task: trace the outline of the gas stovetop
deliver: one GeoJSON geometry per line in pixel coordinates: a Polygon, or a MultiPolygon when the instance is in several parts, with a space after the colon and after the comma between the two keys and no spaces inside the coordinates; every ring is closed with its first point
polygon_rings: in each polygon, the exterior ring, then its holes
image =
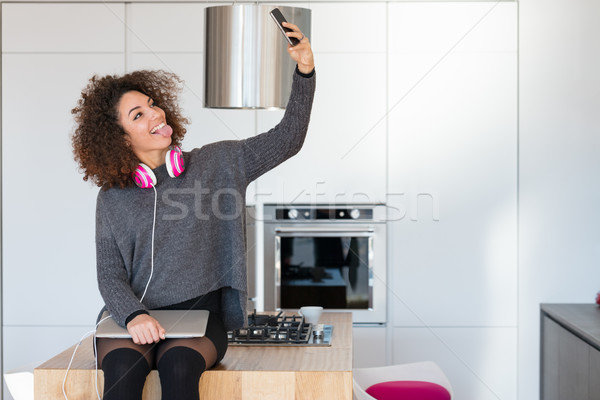
{"type": "Polygon", "coordinates": [[[294,314],[287,315],[282,312],[275,314],[258,314],[255,312],[248,316],[248,326],[228,332],[228,337],[229,345],[282,346],[331,346],[332,325],[316,324],[310,324],[305,322],[303,316],[294,314]]]}

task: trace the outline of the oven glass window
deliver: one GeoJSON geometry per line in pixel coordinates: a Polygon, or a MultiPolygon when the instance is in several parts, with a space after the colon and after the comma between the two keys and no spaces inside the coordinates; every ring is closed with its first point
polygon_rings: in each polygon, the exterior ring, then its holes
{"type": "Polygon", "coordinates": [[[280,258],[281,268],[281,308],[297,308],[307,305],[319,305],[325,308],[344,309],[368,309],[370,301],[369,278],[369,237],[344,237],[282,237],[280,258]]]}

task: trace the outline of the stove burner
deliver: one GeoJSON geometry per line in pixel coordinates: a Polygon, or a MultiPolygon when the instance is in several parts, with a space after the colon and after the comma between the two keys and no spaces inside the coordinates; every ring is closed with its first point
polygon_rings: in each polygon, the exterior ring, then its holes
{"type": "Polygon", "coordinates": [[[257,314],[255,310],[253,313],[248,316],[248,327],[238,329],[228,332],[228,340],[230,344],[251,345],[290,345],[294,346],[303,345],[330,345],[330,335],[328,340],[323,340],[321,324],[321,335],[317,336],[318,341],[314,341],[313,328],[311,324],[305,322],[303,316],[299,315],[286,315],[282,312],[275,314],[257,314]]]}

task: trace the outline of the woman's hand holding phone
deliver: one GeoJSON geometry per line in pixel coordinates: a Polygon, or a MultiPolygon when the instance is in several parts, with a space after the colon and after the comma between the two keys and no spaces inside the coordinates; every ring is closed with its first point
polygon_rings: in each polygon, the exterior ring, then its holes
{"type": "Polygon", "coordinates": [[[313,54],[309,40],[300,30],[296,25],[288,22],[283,22],[282,25],[287,28],[292,29],[292,31],[285,34],[288,36],[297,38],[300,42],[294,46],[288,43],[287,49],[290,56],[298,65],[298,70],[303,73],[308,74],[315,68],[313,54]]]}

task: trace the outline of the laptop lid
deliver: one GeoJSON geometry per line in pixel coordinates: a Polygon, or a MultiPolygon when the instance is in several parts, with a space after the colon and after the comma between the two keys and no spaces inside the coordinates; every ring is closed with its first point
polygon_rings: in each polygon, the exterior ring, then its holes
{"type": "MultiPolygon", "coordinates": [[[[182,338],[203,337],[205,333],[209,315],[209,311],[205,310],[150,310],[149,314],[159,322],[162,327],[166,330],[165,338],[182,338]]],[[[101,338],[132,338],[127,329],[121,327],[110,317],[100,323],[97,328],[96,333],[96,337],[101,338]]],[[[109,316],[108,310],[102,314],[101,320],[109,316]]]]}

